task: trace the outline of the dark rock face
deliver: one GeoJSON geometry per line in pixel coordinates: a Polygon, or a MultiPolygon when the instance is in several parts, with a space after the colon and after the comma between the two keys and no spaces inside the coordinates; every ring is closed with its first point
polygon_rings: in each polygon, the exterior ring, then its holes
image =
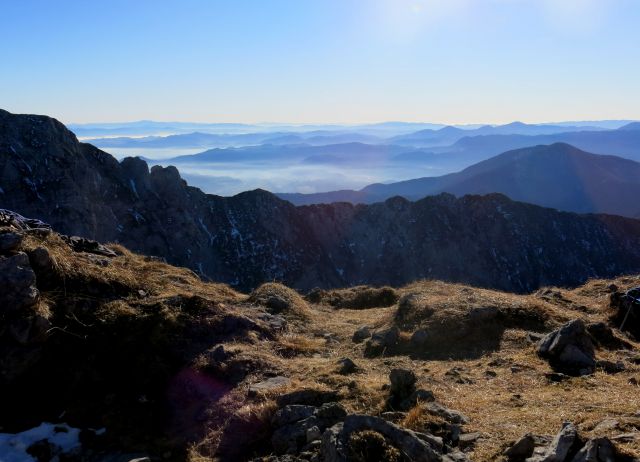
{"type": "Polygon", "coordinates": [[[500,195],[454,197],[444,194],[412,203],[398,197],[365,207],[342,203],[316,206],[296,207],[265,191],[256,190],[228,198],[208,195],[184,183],[175,167],[149,169],[143,160],[129,158],[120,162],[91,145],[80,143],[61,123],[44,116],[14,115],[0,110],[0,207],[14,210],[26,216],[40,218],[64,234],[81,236],[103,242],[120,242],[134,251],[164,257],[172,264],[189,267],[206,277],[248,290],[266,281],[278,280],[298,289],[325,288],[362,284],[398,286],[421,278],[434,278],[518,292],[530,291],[542,285],[576,285],[591,277],[607,277],[640,270],[640,221],[610,216],[581,216],[514,202],[500,195]]]}

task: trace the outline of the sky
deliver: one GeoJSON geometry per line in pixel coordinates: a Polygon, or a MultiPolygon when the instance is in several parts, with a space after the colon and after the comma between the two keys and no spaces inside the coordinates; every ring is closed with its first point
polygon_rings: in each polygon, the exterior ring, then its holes
{"type": "Polygon", "coordinates": [[[70,0],[0,0],[0,107],[12,112],[48,114],[66,123],[129,121],[147,119],[168,121],[310,123],[367,123],[393,120],[461,124],[640,118],[640,0],[120,0],[98,1],[70,0]]]}

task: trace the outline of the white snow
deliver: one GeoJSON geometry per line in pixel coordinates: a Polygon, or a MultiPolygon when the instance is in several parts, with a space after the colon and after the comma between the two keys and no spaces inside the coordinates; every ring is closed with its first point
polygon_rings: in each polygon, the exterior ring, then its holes
{"type": "Polygon", "coordinates": [[[80,429],[74,428],[64,424],[43,423],[39,426],[17,434],[0,433],[0,462],[36,462],[36,459],[27,453],[27,449],[35,442],[45,439],[51,443],[60,447],[63,453],[67,453],[79,447],[80,443],[79,439],[80,429]]]}
{"type": "Polygon", "coordinates": [[[137,188],[134,180],[132,179],[129,180],[131,188],[133,192],[137,199],[138,197],[139,199],[138,191],[137,193],[137,188]]]}

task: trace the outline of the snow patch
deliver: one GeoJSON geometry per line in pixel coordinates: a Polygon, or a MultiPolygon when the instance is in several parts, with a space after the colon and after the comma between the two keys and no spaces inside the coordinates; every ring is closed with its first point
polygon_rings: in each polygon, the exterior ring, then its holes
{"type": "Polygon", "coordinates": [[[66,424],[43,423],[39,426],[17,434],[0,433],[0,461],[5,462],[36,462],[36,459],[27,453],[27,449],[34,443],[42,440],[46,440],[53,445],[58,446],[63,453],[68,453],[81,446],[79,439],[80,429],[71,427],[66,424]]]}

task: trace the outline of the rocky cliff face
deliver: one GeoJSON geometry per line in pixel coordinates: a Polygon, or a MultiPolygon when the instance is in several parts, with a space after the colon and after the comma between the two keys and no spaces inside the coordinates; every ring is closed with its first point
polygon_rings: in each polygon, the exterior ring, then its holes
{"type": "Polygon", "coordinates": [[[342,204],[296,207],[260,189],[228,198],[208,195],[186,184],[174,167],[153,167],[150,172],[145,162],[134,157],[120,161],[90,145],[81,143],[60,123],[45,116],[15,115],[0,110],[0,206],[46,221],[61,232],[89,237],[104,242],[117,241],[137,251],[164,257],[173,264],[187,266],[204,276],[245,290],[265,281],[278,280],[303,290],[317,286],[332,287],[359,284],[403,284],[419,278],[437,278],[508,290],[528,291],[545,284],[573,285],[595,276],[607,277],[640,269],[640,221],[609,216],[582,216],[515,202],[501,195],[469,196],[458,199],[446,194],[412,202],[397,198],[367,206],[342,204]]]}

